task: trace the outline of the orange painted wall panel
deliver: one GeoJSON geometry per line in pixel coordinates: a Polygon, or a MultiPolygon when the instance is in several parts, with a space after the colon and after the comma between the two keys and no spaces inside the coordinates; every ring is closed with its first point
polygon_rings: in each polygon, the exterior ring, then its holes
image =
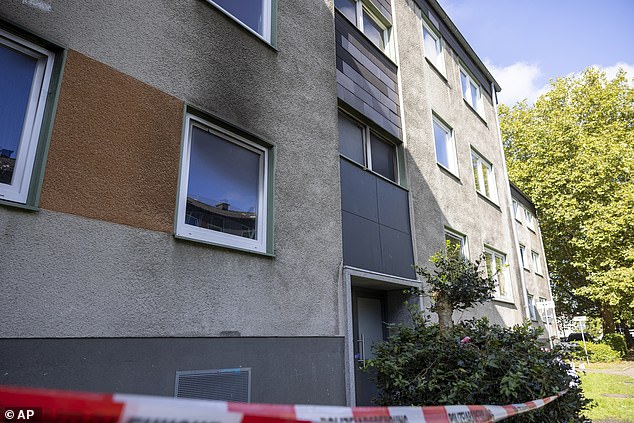
{"type": "Polygon", "coordinates": [[[174,211],[177,192],[183,112],[183,102],[112,68],[70,49],[67,57],[42,190],[40,206],[47,209],[154,230],[169,232],[173,231],[174,211]]]}

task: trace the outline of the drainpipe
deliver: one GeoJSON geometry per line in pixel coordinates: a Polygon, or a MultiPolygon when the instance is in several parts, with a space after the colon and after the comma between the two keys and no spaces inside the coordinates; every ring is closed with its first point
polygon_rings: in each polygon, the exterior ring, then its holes
{"type": "MultiPolygon", "coordinates": [[[[502,161],[502,167],[506,180],[505,188],[508,205],[508,210],[516,252],[517,263],[519,264],[521,254],[520,249],[519,240],[513,214],[512,204],[512,200],[504,150],[503,141],[501,135],[501,131],[498,116],[498,111],[496,95],[494,83],[490,83],[492,95],[491,93],[492,102],[494,107],[496,128],[498,133],[498,137],[499,145],[503,160],[502,161]]],[[[522,292],[522,296],[524,304],[524,319],[530,319],[530,313],[526,286],[523,269],[519,268],[520,283],[522,292]]]]}

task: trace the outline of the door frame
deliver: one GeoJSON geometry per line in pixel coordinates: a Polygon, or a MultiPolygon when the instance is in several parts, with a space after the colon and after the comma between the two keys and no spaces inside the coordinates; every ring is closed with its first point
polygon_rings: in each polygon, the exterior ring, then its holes
{"type": "Polygon", "coordinates": [[[365,270],[348,266],[343,266],[343,290],[345,305],[345,371],[346,393],[346,402],[348,406],[356,406],[355,369],[354,347],[353,312],[352,301],[353,303],[352,287],[368,288],[370,290],[388,291],[391,290],[413,288],[420,288],[421,283],[417,280],[393,276],[365,270]]]}

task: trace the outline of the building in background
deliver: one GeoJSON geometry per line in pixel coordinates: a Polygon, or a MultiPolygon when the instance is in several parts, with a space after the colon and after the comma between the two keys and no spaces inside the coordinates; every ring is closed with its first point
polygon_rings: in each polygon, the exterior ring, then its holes
{"type": "Polygon", "coordinates": [[[279,403],[368,404],[375,390],[370,380],[357,366],[372,356],[371,345],[387,336],[386,322],[408,321],[403,289],[420,285],[412,265],[423,264],[448,241],[459,244],[464,255],[473,259],[484,252],[489,272],[498,272],[495,300],[461,317],[486,316],[495,323],[513,325],[530,316],[529,293],[539,299],[542,293],[522,276],[512,202],[496,114],[497,83],[435,0],[356,0],[231,2],[227,0],[170,2],[109,2],[97,4],[73,0],[0,3],[0,244],[0,308],[0,384],[279,403]]]}
{"type": "Polygon", "coordinates": [[[527,293],[528,314],[533,326],[540,327],[544,330],[542,338],[546,339],[550,338],[559,339],[559,334],[550,284],[546,259],[540,228],[535,207],[530,198],[511,182],[510,184],[512,199],[512,209],[515,221],[520,262],[521,266],[517,269],[518,277],[523,278],[527,293]],[[546,303],[549,307],[543,307],[546,303]]]}

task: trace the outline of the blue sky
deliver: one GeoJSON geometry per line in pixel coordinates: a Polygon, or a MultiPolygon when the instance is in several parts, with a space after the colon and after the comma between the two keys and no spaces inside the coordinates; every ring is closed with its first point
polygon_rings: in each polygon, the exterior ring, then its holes
{"type": "Polygon", "coordinates": [[[501,86],[500,101],[509,104],[526,97],[532,101],[546,89],[550,79],[579,72],[589,66],[594,65],[604,68],[609,76],[613,76],[618,66],[625,68],[630,78],[634,78],[634,0],[607,0],[601,1],[573,0],[438,0],[478,55],[485,63],[501,86]]]}

